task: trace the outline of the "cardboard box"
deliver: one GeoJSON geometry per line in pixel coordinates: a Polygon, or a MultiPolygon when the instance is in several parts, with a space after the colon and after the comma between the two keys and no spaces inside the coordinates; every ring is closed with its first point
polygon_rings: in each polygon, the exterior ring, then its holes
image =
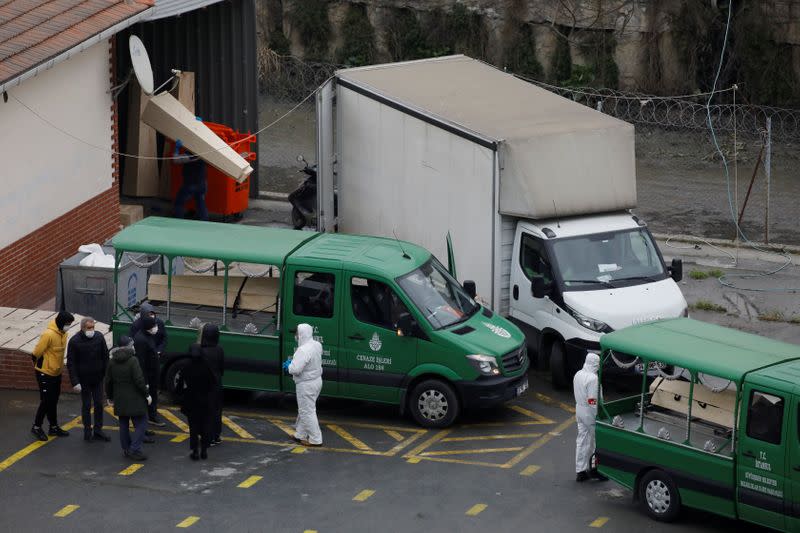
{"type": "MultiPolygon", "coordinates": [[[[141,121],[142,112],[150,99],[141,89],[136,81],[132,80],[129,86],[130,95],[128,116],[127,139],[125,150],[126,153],[150,157],[156,157],[156,130],[141,121]]],[[[150,197],[157,196],[159,191],[158,174],[158,165],[156,159],[142,159],[125,157],[122,191],[123,195],[137,197],[150,197]]]]}
{"type": "Polygon", "coordinates": [[[142,220],[143,216],[143,206],[139,205],[120,204],[120,221],[123,227],[126,227],[138,221],[142,220]]]}

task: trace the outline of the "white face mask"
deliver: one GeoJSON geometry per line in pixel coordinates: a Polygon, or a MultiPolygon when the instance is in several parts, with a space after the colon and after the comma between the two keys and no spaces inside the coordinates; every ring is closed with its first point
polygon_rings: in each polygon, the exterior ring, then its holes
{"type": "Polygon", "coordinates": [[[64,332],[67,332],[68,330],[71,326],[71,324],[66,324],[60,329],[64,332]]]}
{"type": "Polygon", "coordinates": [[[155,335],[158,331],[158,326],[156,325],[149,329],[148,332],[153,335],[155,335]]]}
{"type": "Polygon", "coordinates": [[[84,331],[84,333],[87,338],[91,338],[94,336],[95,332],[94,330],[88,330],[84,331]]]}

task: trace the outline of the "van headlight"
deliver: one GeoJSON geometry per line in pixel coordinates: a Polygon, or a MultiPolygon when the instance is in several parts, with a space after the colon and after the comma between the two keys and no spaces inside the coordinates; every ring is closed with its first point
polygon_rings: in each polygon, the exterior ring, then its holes
{"type": "Polygon", "coordinates": [[[590,330],[602,333],[608,333],[613,331],[613,329],[605,323],[601,321],[588,317],[566,305],[566,310],[567,310],[580,325],[590,330]]]}
{"type": "Polygon", "coordinates": [[[500,371],[495,357],[478,354],[472,354],[466,356],[470,362],[481,374],[489,376],[494,375],[499,375],[500,371]]]}

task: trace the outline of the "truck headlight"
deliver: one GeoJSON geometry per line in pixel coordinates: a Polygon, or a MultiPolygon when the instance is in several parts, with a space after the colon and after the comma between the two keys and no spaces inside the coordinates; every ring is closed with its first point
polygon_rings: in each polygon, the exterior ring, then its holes
{"type": "Polygon", "coordinates": [[[499,375],[500,371],[495,357],[478,354],[472,354],[466,356],[472,365],[483,375],[499,375]]]}
{"type": "Polygon", "coordinates": [[[604,322],[586,316],[568,306],[566,306],[567,311],[571,314],[580,325],[590,330],[602,333],[608,333],[614,330],[604,322]]]}

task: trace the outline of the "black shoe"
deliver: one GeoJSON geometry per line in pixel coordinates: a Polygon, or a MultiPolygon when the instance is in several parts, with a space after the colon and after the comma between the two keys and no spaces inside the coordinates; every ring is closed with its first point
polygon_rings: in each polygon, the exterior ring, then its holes
{"type": "Polygon", "coordinates": [[[595,469],[592,469],[589,474],[591,478],[600,481],[608,481],[608,477],[605,476],[595,469]]]}
{"type": "Polygon", "coordinates": [[[162,421],[157,419],[156,419],[149,419],[148,422],[151,425],[158,427],[163,427],[167,425],[162,421]]]}
{"type": "Polygon", "coordinates": [[[85,428],[84,431],[84,440],[87,441],[91,441],[92,439],[92,432],[91,428],[85,428]]]}
{"type": "Polygon", "coordinates": [[[196,450],[193,450],[189,456],[191,460],[196,461],[199,459],[199,456],[196,450]]]}
{"type": "Polygon", "coordinates": [[[98,441],[109,442],[111,441],[111,438],[99,430],[98,430],[94,432],[93,439],[98,441]]]}
{"type": "Polygon", "coordinates": [[[149,430],[149,429],[145,431],[145,435],[148,436],[154,436],[155,434],[156,433],[152,430],[149,430]]]}
{"type": "Polygon", "coordinates": [[[125,449],[127,450],[123,450],[124,457],[128,458],[130,457],[130,453],[129,450],[125,449]]]}
{"type": "Polygon", "coordinates": [[[45,433],[41,427],[33,426],[32,425],[31,432],[38,440],[43,441],[49,441],[48,437],[45,433]]]}
{"type": "Polygon", "coordinates": [[[222,443],[221,439],[217,438],[216,438],[209,443],[209,447],[214,447],[219,445],[222,443]]]}
{"type": "Polygon", "coordinates": [[[206,449],[202,449],[200,454],[200,458],[204,460],[208,458],[208,455],[206,449]]]}
{"type": "Polygon", "coordinates": [[[151,438],[152,437],[145,436],[143,439],[143,443],[147,444],[151,444],[155,443],[155,439],[151,438]]]}
{"type": "Polygon", "coordinates": [[[140,451],[135,451],[131,452],[128,452],[128,457],[133,460],[139,461],[143,461],[147,459],[147,456],[145,455],[140,451]]]}
{"type": "Polygon", "coordinates": [[[52,436],[66,437],[69,436],[69,432],[64,430],[59,426],[50,426],[48,434],[52,436]]]}
{"type": "Polygon", "coordinates": [[[589,474],[585,471],[583,471],[576,474],[576,482],[583,482],[589,480],[590,478],[589,474]]]}

